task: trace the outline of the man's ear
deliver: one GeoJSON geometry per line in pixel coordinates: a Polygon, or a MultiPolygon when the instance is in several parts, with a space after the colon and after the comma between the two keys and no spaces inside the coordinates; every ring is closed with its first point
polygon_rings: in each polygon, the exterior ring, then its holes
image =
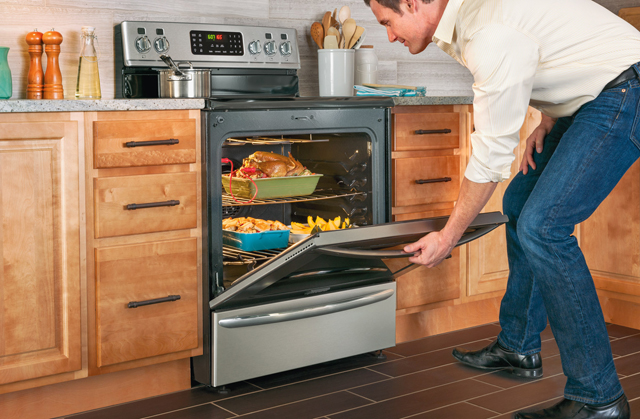
{"type": "Polygon", "coordinates": [[[410,13],[415,12],[416,12],[419,7],[419,4],[420,0],[402,0],[407,9],[410,13]]]}

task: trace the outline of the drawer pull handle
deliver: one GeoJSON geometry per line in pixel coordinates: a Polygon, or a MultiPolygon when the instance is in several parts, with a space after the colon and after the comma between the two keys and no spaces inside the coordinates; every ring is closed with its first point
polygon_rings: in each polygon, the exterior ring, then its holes
{"type": "Polygon", "coordinates": [[[415,183],[418,184],[439,183],[442,182],[448,182],[452,181],[452,178],[448,177],[443,177],[445,178],[427,179],[423,179],[415,180],[415,183]]]}
{"type": "Polygon", "coordinates": [[[144,141],[133,141],[127,142],[126,141],[125,146],[129,148],[144,146],[168,145],[180,144],[178,139],[169,139],[167,140],[144,141]]]}
{"type": "Polygon", "coordinates": [[[140,301],[129,302],[127,306],[129,308],[134,308],[138,307],[166,302],[176,301],[181,299],[181,295],[169,295],[169,296],[162,298],[140,301]]]}
{"type": "Polygon", "coordinates": [[[437,130],[415,130],[414,133],[415,135],[419,135],[438,134],[446,134],[451,133],[451,129],[439,129],[437,130]]]}
{"type": "Polygon", "coordinates": [[[169,201],[158,202],[139,204],[129,204],[125,207],[129,210],[133,210],[147,208],[159,207],[172,206],[176,206],[180,204],[180,200],[171,200],[169,201]]]}

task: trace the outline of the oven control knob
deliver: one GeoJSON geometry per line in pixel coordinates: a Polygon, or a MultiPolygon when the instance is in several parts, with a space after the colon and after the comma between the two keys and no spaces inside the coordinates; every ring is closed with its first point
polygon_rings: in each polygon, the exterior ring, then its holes
{"type": "Polygon", "coordinates": [[[272,40],[272,41],[267,42],[264,47],[264,48],[266,55],[271,56],[275,55],[277,51],[276,42],[272,40]]]}
{"type": "Polygon", "coordinates": [[[139,37],[135,40],[135,44],[136,48],[139,53],[146,53],[150,51],[151,47],[151,43],[149,39],[146,35],[144,35],[139,37]]]}
{"type": "Polygon", "coordinates": [[[166,37],[159,37],[161,38],[156,38],[154,41],[154,46],[155,50],[159,53],[162,53],[168,51],[170,46],[168,41],[166,37]]]}
{"type": "Polygon", "coordinates": [[[249,52],[253,55],[255,55],[260,54],[261,50],[261,44],[259,40],[255,40],[255,41],[250,42],[249,47],[249,52]]]}
{"type": "Polygon", "coordinates": [[[291,43],[290,41],[286,41],[281,44],[280,45],[280,51],[283,56],[287,56],[291,55],[292,51],[291,43]]]}

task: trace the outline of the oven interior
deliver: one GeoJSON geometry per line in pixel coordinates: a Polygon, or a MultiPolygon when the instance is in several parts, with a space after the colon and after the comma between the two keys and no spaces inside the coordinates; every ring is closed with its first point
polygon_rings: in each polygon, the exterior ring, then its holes
{"type": "MultiPolygon", "coordinates": [[[[240,138],[228,138],[221,147],[221,156],[232,161],[234,169],[240,167],[244,158],[257,151],[273,152],[285,156],[289,153],[314,173],[322,174],[315,191],[312,195],[296,197],[259,200],[246,204],[247,199],[236,198],[240,203],[236,202],[230,194],[222,191],[222,218],[235,217],[251,217],[270,220],[278,220],[289,226],[292,222],[307,223],[307,216],[331,219],[340,216],[343,220],[348,217],[355,226],[371,225],[374,221],[372,207],[372,188],[371,139],[365,133],[348,133],[344,134],[306,134],[240,138]]],[[[279,249],[248,252],[224,245],[223,256],[223,288],[228,288],[237,278],[254,269],[280,253],[279,249]]],[[[315,278],[316,282],[341,282],[340,267],[333,267],[332,273],[315,278]]],[[[280,281],[265,293],[292,288],[294,281],[280,281]]],[[[221,172],[227,175],[231,170],[231,164],[221,163],[221,172]]]]}

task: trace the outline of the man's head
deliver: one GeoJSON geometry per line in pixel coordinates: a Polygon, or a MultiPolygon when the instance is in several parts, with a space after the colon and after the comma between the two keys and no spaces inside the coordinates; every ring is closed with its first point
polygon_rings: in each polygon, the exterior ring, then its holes
{"type": "Polygon", "coordinates": [[[441,17],[449,0],[364,0],[365,4],[370,6],[379,23],[387,28],[387,34],[390,42],[398,41],[404,44],[412,54],[417,54],[423,51],[431,41],[441,17]]]}

